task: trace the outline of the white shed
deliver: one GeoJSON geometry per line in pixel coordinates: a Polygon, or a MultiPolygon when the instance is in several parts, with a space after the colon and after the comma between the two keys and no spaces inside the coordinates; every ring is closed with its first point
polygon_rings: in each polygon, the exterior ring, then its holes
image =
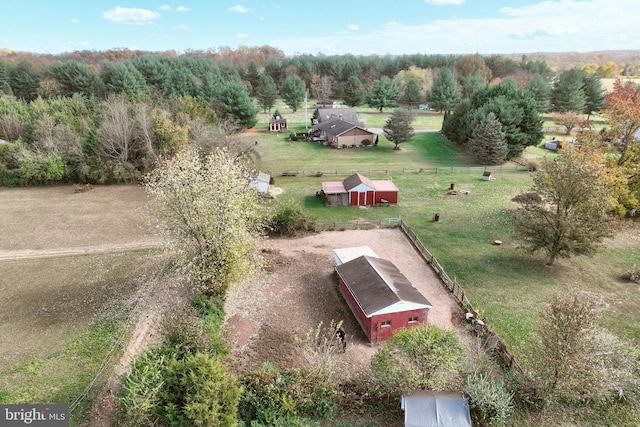
{"type": "Polygon", "coordinates": [[[368,246],[361,246],[359,247],[355,247],[334,249],[334,265],[338,266],[361,256],[365,255],[377,258],[379,258],[377,254],[368,246]]]}

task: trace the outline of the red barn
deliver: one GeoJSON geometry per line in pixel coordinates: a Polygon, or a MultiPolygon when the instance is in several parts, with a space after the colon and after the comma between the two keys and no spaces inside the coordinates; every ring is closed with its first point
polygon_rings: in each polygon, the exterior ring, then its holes
{"type": "Polygon", "coordinates": [[[398,189],[391,180],[371,180],[358,173],[356,173],[339,182],[322,182],[322,192],[326,199],[327,206],[365,206],[391,204],[397,204],[398,200],[398,189]]]}
{"type": "Polygon", "coordinates": [[[370,342],[374,343],[390,339],[396,330],[420,325],[427,322],[428,311],[432,308],[431,304],[398,269],[391,261],[375,257],[364,255],[337,266],[336,271],[339,277],[339,285],[341,292],[370,342]]]}

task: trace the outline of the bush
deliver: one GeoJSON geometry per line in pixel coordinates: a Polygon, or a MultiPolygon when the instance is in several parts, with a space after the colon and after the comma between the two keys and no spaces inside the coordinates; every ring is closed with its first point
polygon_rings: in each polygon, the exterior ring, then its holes
{"type": "Polygon", "coordinates": [[[171,359],[165,369],[165,386],[160,393],[160,405],[158,409],[159,416],[167,425],[189,427],[193,426],[230,427],[237,425],[236,415],[241,392],[235,379],[226,372],[226,368],[221,359],[202,354],[198,354],[182,360],[171,359]]]}
{"type": "Polygon", "coordinates": [[[533,172],[539,170],[540,166],[540,164],[538,160],[536,159],[528,159],[526,162],[526,166],[527,166],[529,171],[533,172]]]}
{"type": "Polygon", "coordinates": [[[372,144],[372,141],[368,139],[365,139],[360,143],[364,146],[368,146],[372,144]]]}
{"type": "Polygon", "coordinates": [[[169,360],[176,356],[161,348],[147,351],[135,359],[130,366],[128,372],[124,374],[121,380],[123,387],[118,401],[121,418],[131,427],[145,427],[157,423],[157,415],[156,410],[161,403],[160,392],[165,384],[164,373],[169,360]]]}
{"type": "Polygon", "coordinates": [[[244,390],[239,409],[239,418],[247,423],[256,423],[250,425],[295,425],[292,420],[296,420],[301,416],[329,418],[335,415],[337,411],[336,390],[330,386],[324,378],[307,370],[280,370],[268,363],[264,363],[259,369],[248,372],[241,380],[244,390]]]}
{"type": "Polygon", "coordinates": [[[513,411],[513,395],[507,391],[504,382],[500,380],[491,381],[484,374],[472,373],[467,378],[465,388],[465,392],[469,399],[469,404],[474,424],[486,426],[491,426],[504,425],[507,419],[513,411]]]}
{"type": "Polygon", "coordinates": [[[275,211],[270,221],[269,227],[271,232],[278,235],[296,235],[312,231],[315,231],[315,225],[316,221],[315,217],[305,214],[302,209],[300,202],[292,198],[279,201],[275,209],[275,211]]]}

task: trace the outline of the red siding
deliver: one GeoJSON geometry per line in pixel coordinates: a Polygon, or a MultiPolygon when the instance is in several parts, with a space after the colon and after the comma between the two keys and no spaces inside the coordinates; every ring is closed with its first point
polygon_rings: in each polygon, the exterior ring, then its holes
{"type": "Polygon", "coordinates": [[[393,333],[400,328],[407,328],[416,326],[427,323],[428,311],[426,308],[380,315],[369,318],[364,314],[344,283],[342,279],[339,279],[339,285],[342,294],[365,334],[371,343],[375,343],[387,340],[392,337],[393,333]],[[391,326],[381,326],[384,321],[391,321],[391,326]],[[409,319],[416,316],[418,321],[409,323],[409,319]]]}
{"type": "Polygon", "coordinates": [[[384,199],[389,203],[392,204],[397,204],[398,202],[398,192],[396,191],[379,191],[375,193],[375,199],[374,204],[381,204],[381,200],[384,199]]]}

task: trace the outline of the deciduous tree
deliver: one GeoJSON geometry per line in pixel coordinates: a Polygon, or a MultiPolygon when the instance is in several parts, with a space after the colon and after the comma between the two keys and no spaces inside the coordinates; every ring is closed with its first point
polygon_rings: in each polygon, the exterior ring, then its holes
{"type": "Polygon", "coordinates": [[[603,169],[601,165],[587,161],[584,154],[569,147],[562,150],[557,158],[544,161],[542,169],[534,173],[532,192],[540,195],[539,199],[529,198],[522,202],[521,207],[514,212],[513,222],[516,233],[522,237],[525,245],[532,252],[543,250],[547,255],[547,264],[552,266],[557,257],[568,258],[573,255],[588,255],[593,254],[604,237],[612,235],[612,226],[608,220],[607,213],[612,205],[611,197],[602,178],[603,169]]]}
{"type": "Polygon", "coordinates": [[[251,256],[254,243],[263,228],[257,193],[249,184],[251,174],[244,164],[225,150],[216,150],[206,155],[201,155],[194,150],[184,150],[171,159],[166,160],[145,179],[146,188],[156,201],[155,208],[168,244],[180,254],[184,265],[188,267],[195,287],[209,295],[224,296],[231,283],[250,277],[256,267],[255,258],[251,256]]]}
{"type": "Polygon", "coordinates": [[[639,142],[637,137],[640,126],[640,93],[637,86],[632,82],[627,82],[623,83],[619,78],[614,83],[614,90],[606,95],[606,99],[602,114],[608,119],[610,127],[610,134],[620,154],[618,161],[618,165],[623,165],[629,158],[630,147],[637,146],[639,142]]]}

